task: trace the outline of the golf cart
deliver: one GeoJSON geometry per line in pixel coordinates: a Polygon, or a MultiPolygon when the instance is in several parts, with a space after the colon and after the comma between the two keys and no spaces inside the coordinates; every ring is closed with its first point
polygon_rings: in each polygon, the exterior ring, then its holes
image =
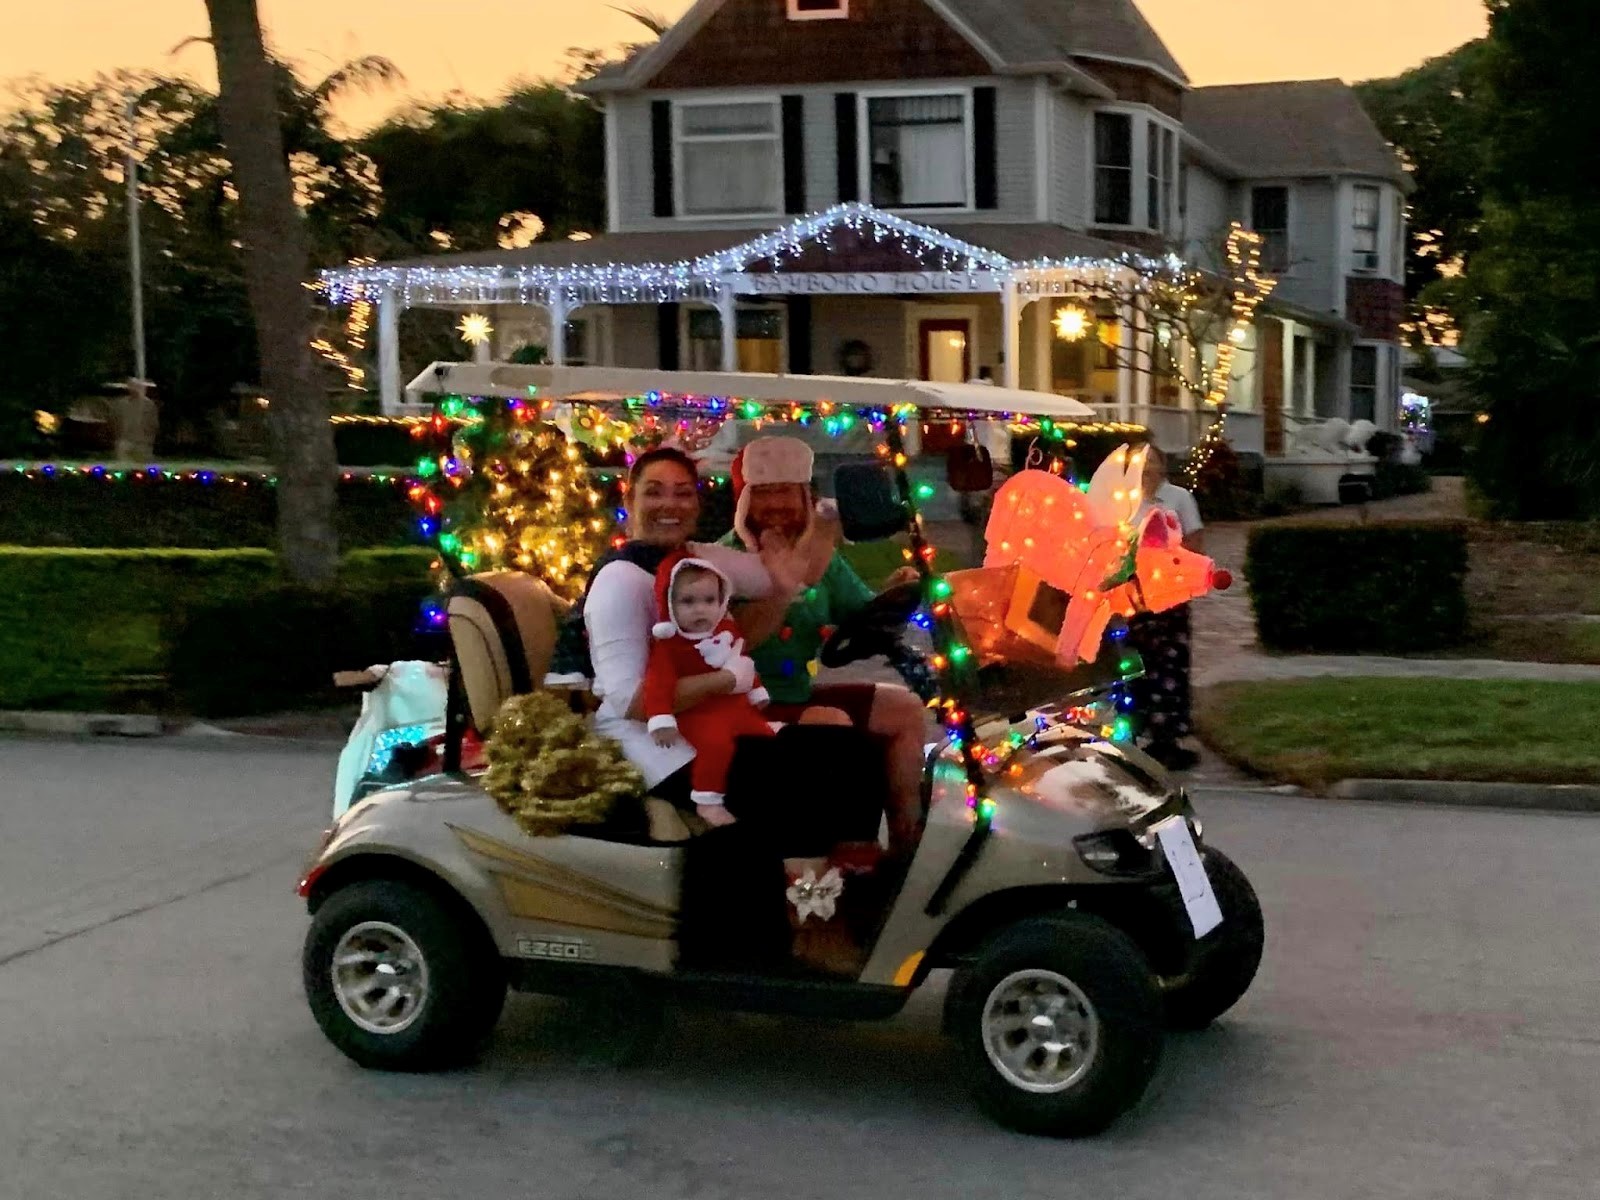
{"type": "MultiPolygon", "coordinates": [[[[687,896],[730,861],[714,852],[724,829],[692,837],[672,813],[652,812],[645,835],[581,831],[530,838],[460,763],[463,726],[490,737],[500,703],[544,679],[564,604],[530,576],[502,573],[477,580],[449,603],[455,684],[442,770],[367,793],[344,812],[316,852],[299,886],[312,918],[302,958],[312,1013],[331,1043],[363,1067],[420,1071],[469,1063],[496,1025],[507,989],[596,998],[631,1029],[645,1028],[662,1002],[852,1019],[890,1018],[935,971],[951,970],[944,1021],[978,1105],[1003,1124],[1027,1132],[1068,1137],[1098,1132],[1139,1100],[1159,1062],[1165,1029],[1205,1027],[1247,991],[1262,955],[1262,916],[1248,880],[1221,852],[1206,844],[1187,795],[1128,741],[1116,691],[1140,666],[1118,639],[1121,615],[1145,599],[1199,596],[1214,584],[1210,561],[1178,549],[1153,522],[1133,529],[1141,455],[1124,447],[1081,486],[1046,471],[1020,471],[995,496],[984,566],[939,577],[921,526],[901,426],[932,412],[940,421],[1004,418],[1016,425],[1079,416],[1068,399],[999,389],[827,379],[653,374],[647,405],[659,412],[784,414],[849,411],[883,432],[883,461],[840,466],[837,499],[851,540],[906,534],[923,579],[887,591],[835,629],[821,653],[827,668],[883,656],[941,694],[928,697],[946,732],[928,751],[923,783],[926,828],[909,863],[879,880],[880,903],[861,925],[866,962],[852,978],[822,977],[782,964],[754,967],[731,945],[725,961],[687,954],[687,896]]],[[[479,367],[468,383],[438,369],[439,391],[463,391],[489,402],[563,405],[639,405],[622,373],[567,368],[479,367]]],[[[981,454],[949,467],[953,485],[977,486],[981,454]]]]}

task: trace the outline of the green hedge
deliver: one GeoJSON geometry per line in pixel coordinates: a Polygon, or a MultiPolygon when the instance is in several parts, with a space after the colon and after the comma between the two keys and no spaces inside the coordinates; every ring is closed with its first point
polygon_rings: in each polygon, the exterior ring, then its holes
{"type": "MultiPolygon", "coordinates": [[[[210,484],[161,478],[117,481],[68,473],[53,479],[28,478],[13,471],[0,471],[0,544],[18,546],[66,546],[104,548],[177,547],[187,549],[269,547],[275,544],[276,498],[274,489],[263,484],[210,484]]],[[[403,487],[355,479],[340,482],[336,520],[341,547],[406,546],[416,542],[413,515],[403,487]]]]}
{"type": "Polygon", "coordinates": [[[1467,607],[1464,586],[1468,565],[1466,527],[1451,522],[1371,525],[1282,524],[1257,527],[1251,532],[1246,567],[1259,637],[1265,648],[1281,651],[1343,653],[1432,651],[1461,644],[1467,636],[1467,607]]]}
{"type": "Polygon", "coordinates": [[[0,594],[10,601],[9,619],[0,625],[0,708],[66,708],[214,712],[217,689],[197,680],[202,662],[213,676],[232,675],[241,694],[254,687],[262,698],[244,705],[259,712],[280,702],[273,678],[308,679],[334,656],[338,667],[363,667],[411,646],[421,598],[429,590],[427,550],[360,550],[347,556],[339,588],[315,603],[285,587],[272,554],[265,549],[205,550],[56,549],[0,547],[0,594]]]}

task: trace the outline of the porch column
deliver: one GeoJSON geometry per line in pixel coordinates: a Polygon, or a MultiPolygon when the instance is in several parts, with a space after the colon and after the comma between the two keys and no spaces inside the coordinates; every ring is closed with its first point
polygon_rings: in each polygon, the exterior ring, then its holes
{"type": "Polygon", "coordinates": [[[566,353],[566,327],[569,311],[569,304],[565,294],[558,290],[551,293],[548,306],[548,313],[551,324],[550,344],[548,350],[550,364],[558,366],[565,365],[566,353]]]}
{"type": "Polygon", "coordinates": [[[380,411],[385,414],[397,413],[403,401],[400,359],[398,343],[398,318],[401,306],[398,295],[392,287],[386,287],[381,290],[377,301],[378,315],[378,353],[380,396],[380,411]]]}
{"type": "Polygon", "coordinates": [[[1281,457],[1285,448],[1284,405],[1285,395],[1285,367],[1286,363],[1285,342],[1289,341],[1292,355],[1292,326],[1269,318],[1256,324],[1257,343],[1262,365],[1262,386],[1258,406],[1263,416],[1264,452],[1269,457],[1281,457]]]}
{"type": "Polygon", "coordinates": [[[1034,389],[1043,392],[1054,392],[1053,361],[1054,328],[1052,323],[1053,309],[1050,297],[1036,297],[1031,306],[1035,315],[1034,326],[1034,342],[1035,364],[1034,389]]]}
{"type": "MultiPolygon", "coordinates": [[[[491,332],[489,336],[472,344],[472,359],[474,363],[481,364],[492,362],[495,356],[495,343],[499,330],[493,323],[496,318],[491,317],[491,332]]],[[[490,314],[495,311],[492,306],[484,306],[490,314]]]]}
{"type": "Polygon", "coordinates": [[[1002,365],[1003,386],[1010,389],[1020,388],[1021,324],[1021,307],[1016,283],[1008,281],[1001,292],[1002,315],[1001,319],[1004,348],[1002,365]]]}
{"type": "Polygon", "coordinates": [[[1139,410],[1148,411],[1156,400],[1154,370],[1155,364],[1153,331],[1147,323],[1147,313],[1142,307],[1132,306],[1132,313],[1134,326],[1131,332],[1134,340],[1133,360],[1138,368],[1134,380],[1134,403],[1139,410]]]}
{"type": "Polygon", "coordinates": [[[1120,307],[1118,333],[1119,345],[1117,359],[1119,366],[1117,378],[1117,419],[1122,422],[1131,422],[1137,367],[1133,354],[1133,318],[1134,310],[1132,304],[1125,304],[1120,307]]]}
{"type": "Polygon", "coordinates": [[[737,324],[737,297],[732,287],[725,284],[718,289],[716,306],[719,314],[721,361],[720,370],[724,372],[736,372],[738,367],[737,324]]]}

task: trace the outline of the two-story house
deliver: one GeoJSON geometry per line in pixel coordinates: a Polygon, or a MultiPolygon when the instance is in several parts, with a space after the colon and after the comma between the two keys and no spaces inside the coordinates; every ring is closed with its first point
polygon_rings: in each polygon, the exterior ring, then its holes
{"type": "Polygon", "coordinates": [[[547,344],[555,361],[669,369],[729,369],[994,381],[1079,396],[1109,417],[1146,423],[1171,448],[1192,444],[1209,419],[1183,391],[1126,366],[1123,351],[1145,336],[1114,310],[1099,311],[1094,337],[1060,338],[1057,318],[1075,280],[1114,268],[1120,254],[1175,249],[1199,265],[1235,219],[1263,234],[1266,264],[1282,281],[1239,357],[1229,433],[1240,450],[1280,456],[1297,417],[1367,418],[1393,429],[1398,408],[1406,175],[1350,89],[1336,80],[1196,89],[1131,0],[699,0],[660,40],[583,85],[605,110],[608,231],[591,239],[329,272],[332,283],[377,297],[385,407],[400,403],[396,316],[403,305],[471,306],[491,315],[497,341],[480,353],[505,358],[523,343],[547,344]]]}

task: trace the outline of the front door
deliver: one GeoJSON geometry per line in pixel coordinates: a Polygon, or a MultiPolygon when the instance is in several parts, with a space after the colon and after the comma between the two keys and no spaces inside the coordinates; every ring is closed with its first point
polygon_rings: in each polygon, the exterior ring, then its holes
{"type": "Polygon", "coordinates": [[[922,319],[918,324],[920,355],[920,379],[932,382],[965,382],[972,377],[971,350],[971,321],[964,318],[922,319]]]}

